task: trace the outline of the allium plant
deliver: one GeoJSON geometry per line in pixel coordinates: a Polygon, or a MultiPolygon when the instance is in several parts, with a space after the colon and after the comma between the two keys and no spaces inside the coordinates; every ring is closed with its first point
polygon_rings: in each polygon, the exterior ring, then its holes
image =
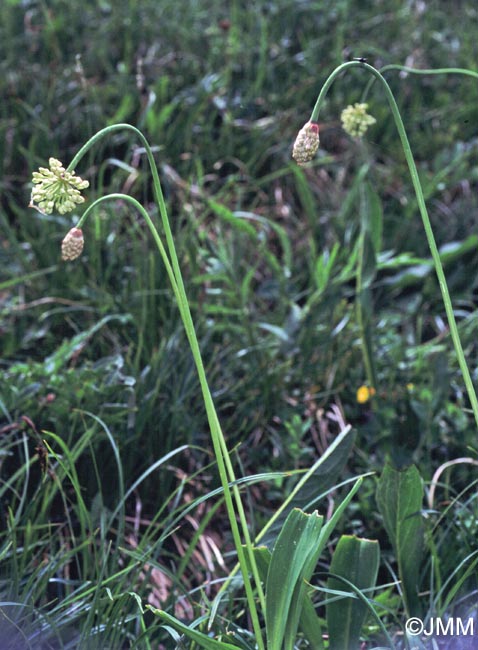
{"type": "MultiPolygon", "coordinates": [[[[364,61],[355,60],[344,63],[336,68],[328,77],[321,89],[308,124],[317,124],[321,107],[330,88],[336,78],[351,68],[361,67],[373,77],[366,89],[365,94],[373,81],[378,81],[386,96],[400,138],[415,192],[418,206],[439,284],[446,313],[451,336],[468,395],[475,420],[478,428],[478,401],[469,369],[466,362],[459,334],[449,291],[440,256],[429,217],[417,169],[401,115],[392,91],[382,73],[364,61]]],[[[368,104],[364,103],[360,103],[345,108],[341,115],[344,129],[351,135],[361,137],[376,120],[367,113],[368,104]]],[[[394,69],[419,74],[462,74],[478,79],[478,73],[469,70],[456,68],[433,70],[418,70],[401,66],[395,65],[384,67],[382,71],[394,69]]],[[[305,154],[298,162],[302,164],[313,159],[314,154],[305,154]]],[[[304,141],[303,126],[297,137],[295,147],[298,141],[304,141]]]]}
{"type": "MultiPolygon", "coordinates": [[[[216,411],[207,379],[184,285],[154,156],[147,140],[139,130],[129,124],[116,124],[99,131],[80,150],[66,169],[55,159],[50,159],[50,169],[42,168],[33,175],[33,187],[30,206],[46,213],[56,210],[62,214],[72,211],[85,200],[81,193],[89,184],[75,175],[74,170],[85,154],[100,140],[119,130],[128,130],[138,138],[145,150],[152,176],[154,196],[159,212],[165,243],[147,211],[135,198],[125,194],[110,194],[96,199],[85,211],[74,228],[66,234],[61,247],[62,258],[67,262],[76,259],[83,251],[83,227],[89,215],[104,201],[121,199],[133,206],[146,221],[162,259],[175,296],[197,370],[210,429],[213,448],[223,489],[228,517],[245,589],[248,613],[252,624],[255,649],[266,650],[259,612],[266,623],[267,650],[292,650],[302,608],[303,591],[312,573],[318,554],[330,535],[336,522],[359,487],[358,481],[320,533],[321,519],[315,512],[312,517],[294,509],[291,526],[284,525],[281,535],[289,542],[298,535],[295,518],[308,534],[301,538],[305,553],[294,554],[295,541],[275,550],[269,564],[280,555],[279,574],[294,569],[296,582],[280,583],[280,589],[273,571],[267,574],[266,595],[263,588],[264,554],[259,570],[254,546],[251,540],[238,486],[226,442],[216,411]],[[276,606],[286,594],[288,599],[277,610],[276,606]]],[[[351,67],[361,66],[382,84],[397,127],[411,175],[421,216],[441,289],[452,337],[476,421],[478,426],[478,403],[459,337],[444,273],[428,215],[417,171],[403,123],[391,89],[381,73],[367,63],[352,61],[343,64],[333,71],[322,88],[309,121],[301,129],[294,144],[293,157],[300,166],[312,160],[319,148],[319,112],[328,91],[336,77],[351,67]]],[[[344,127],[353,137],[361,137],[375,120],[366,111],[367,105],[357,104],[346,109],[343,114],[344,127]]],[[[189,628],[164,612],[155,612],[167,623],[204,647],[224,650],[238,647],[223,641],[217,641],[196,629],[189,628]]],[[[297,485],[296,491],[348,434],[345,429],[297,485]]],[[[270,521],[269,526],[294,497],[294,490],[270,521]]],[[[322,636],[319,630],[314,647],[323,648],[322,636]]],[[[307,617],[317,617],[310,602],[307,617]]],[[[368,399],[375,393],[372,386],[366,389],[368,399]]],[[[365,396],[357,395],[359,401],[365,396]]]]}
{"type": "Polygon", "coordinates": [[[61,250],[62,260],[69,261],[78,258],[84,248],[83,225],[98,205],[105,201],[121,199],[133,206],[145,219],[165,266],[177,303],[197,370],[208,420],[214,452],[223,489],[227,512],[244,584],[249,611],[258,649],[265,650],[256,602],[257,595],[261,611],[265,610],[265,600],[243,506],[233,467],[211,394],[187,297],[157,169],[151,147],[142,132],[128,124],[116,124],[103,129],[93,136],[79,151],[66,169],[57,159],[50,158],[50,169],[42,168],[33,174],[33,187],[30,206],[50,214],[55,209],[62,214],[71,211],[85,200],[80,191],[90,184],[75,176],[73,171],[86,153],[100,140],[119,130],[126,130],[134,133],[145,149],[153,180],[154,197],[158,208],[165,240],[164,244],[157,227],[146,210],[134,197],[118,193],[106,195],[95,200],[85,211],[74,228],[70,229],[62,241],[61,250]]]}
{"type": "MultiPolygon", "coordinates": [[[[151,148],[143,134],[131,125],[119,124],[102,129],[83,146],[65,171],[59,162],[54,164],[54,170],[43,170],[33,178],[48,195],[48,208],[69,211],[84,200],[80,194],[65,186],[74,176],[72,171],[88,151],[102,138],[121,129],[134,133],[145,150],[152,176],[154,196],[160,215],[164,244],[160,232],[145,208],[133,197],[125,194],[115,193],[100,197],[87,207],[77,224],[66,234],[61,247],[62,258],[67,262],[76,259],[83,250],[83,227],[88,217],[101,203],[111,200],[123,200],[135,208],[147,223],[163,262],[175,296],[197,370],[230,525],[246,596],[248,617],[252,625],[253,647],[258,650],[292,650],[299,626],[302,607],[307,600],[307,586],[320,554],[325,546],[339,518],[359,488],[362,478],[358,477],[353,487],[336,509],[332,518],[322,526],[325,519],[316,512],[309,514],[297,509],[292,510],[283,525],[272,554],[258,560],[258,550],[251,539],[238,485],[224,435],[221,428],[209,387],[181,272],[157,169],[151,148]],[[265,561],[271,569],[264,573],[265,561]],[[65,200],[67,194],[75,199],[65,200]],[[45,177],[46,187],[40,182],[45,177]]],[[[265,533],[291,505],[292,500],[306,482],[333,453],[342,453],[342,444],[351,437],[351,426],[343,429],[326,451],[302,477],[254,541],[258,542],[265,533]]],[[[238,647],[225,641],[212,639],[192,626],[187,626],[163,610],[152,610],[171,629],[181,632],[204,648],[230,650],[238,647]]],[[[318,126],[314,123],[306,126],[301,142],[303,156],[308,157],[318,149],[318,126]]],[[[322,648],[321,623],[309,602],[309,618],[313,614],[315,647],[322,648]]],[[[72,189],[78,190],[86,185],[86,181],[78,180],[72,189]]],[[[226,590],[236,572],[235,568],[223,586],[226,590]]],[[[219,592],[217,603],[222,598],[219,592]]]]}

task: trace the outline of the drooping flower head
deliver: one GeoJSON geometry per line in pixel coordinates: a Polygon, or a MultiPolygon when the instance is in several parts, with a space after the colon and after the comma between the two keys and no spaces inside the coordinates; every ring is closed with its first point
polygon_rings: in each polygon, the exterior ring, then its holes
{"type": "Polygon", "coordinates": [[[347,133],[353,137],[362,137],[370,126],[376,123],[376,119],[367,113],[368,103],[355,103],[357,104],[347,106],[341,113],[341,119],[343,128],[347,133]]]}
{"type": "Polygon", "coordinates": [[[59,160],[51,157],[49,160],[49,169],[40,167],[38,172],[33,172],[33,185],[30,202],[30,207],[33,207],[46,214],[50,214],[55,210],[62,214],[72,211],[76,205],[85,201],[84,197],[81,195],[81,191],[89,186],[89,182],[75,175],[75,173],[66,171],[59,160]]]}
{"type": "Polygon", "coordinates": [[[316,153],[319,147],[319,125],[315,122],[308,121],[302,128],[297,136],[293,146],[292,156],[299,165],[302,165],[312,160],[316,153]]]}
{"type": "Polygon", "coordinates": [[[79,257],[83,251],[84,243],[83,231],[79,228],[75,227],[70,229],[64,238],[61,244],[61,254],[62,260],[71,261],[79,257]]]}

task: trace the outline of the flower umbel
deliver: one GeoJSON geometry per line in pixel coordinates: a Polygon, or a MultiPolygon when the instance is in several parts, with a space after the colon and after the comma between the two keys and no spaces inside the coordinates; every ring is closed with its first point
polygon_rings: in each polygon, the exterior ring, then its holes
{"type": "Polygon", "coordinates": [[[36,208],[41,212],[51,214],[55,208],[60,214],[64,214],[73,210],[76,204],[79,204],[85,201],[84,197],[81,195],[81,191],[89,186],[89,182],[75,175],[75,173],[66,171],[59,160],[51,157],[49,160],[49,169],[42,167],[37,172],[33,172],[33,182],[34,186],[31,193],[30,206],[36,208]]]}
{"type": "Polygon", "coordinates": [[[81,255],[84,245],[84,239],[82,229],[74,227],[66,234],[61,244],[61,258],[66,261],[71,261],[77,258],[81,255]]]}
{"type": "Polygon", "coordinates": [[[315,122],[308,121],[302,128],[297,136],[293,146],[292,156],[299,165],[302,165],[312,160],[316,153],[319,147],[319,125],[315,122]]]}
{"type": "Polygon", "coordinates": [[[341,113],[341,118],[343,129],[350,135],[354,137],[362,137],[370,126],[376,123],[376,119],[367,113],[368,103],[355,103],[357,104],[347,106],[341,113]]]}

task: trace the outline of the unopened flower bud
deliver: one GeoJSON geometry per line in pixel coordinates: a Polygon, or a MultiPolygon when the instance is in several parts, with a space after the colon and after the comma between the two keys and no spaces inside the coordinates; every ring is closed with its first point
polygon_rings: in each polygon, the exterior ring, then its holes
{"type": "Polygon", "coordinates": [[[312,160],[316,153],[319,147],[319,127],[317,123],[309,121],[302,127],[297,136],[293,146],[292,156],[299,165],[302,165],[312,160]]]}
{"type": "Polygon", "coordinates": [[[370,126],[376,123],[376,119],[367,113],[368,104],[364,103],[357,103],[354,105],[349,105],[342,111],[341,116],[342,126],[347,133],[353,137],[362,137],[370,126]]]}
{"type": "Polygon", "coordinates": [[[69,261],[76,259],[81,255],[84,245],[84,239],[82,229],[74,227],[68,232],[61,243],[61,254],[62,260],[69,261]]]}

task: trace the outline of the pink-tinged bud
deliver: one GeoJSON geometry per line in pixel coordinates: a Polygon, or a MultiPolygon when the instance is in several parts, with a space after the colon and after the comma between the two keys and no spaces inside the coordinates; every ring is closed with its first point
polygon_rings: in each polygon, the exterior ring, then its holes
{"type": "Polygon", "coordinates": [[[79,228],[73,227],[64,238],[61,244],[61,254],[62,260],[71,261],[79,257],[83,251],[84,243],[83,231],[79,228]]]}
{"type": "Polygon", "coordinates": [[[308,121],[299,132],[293,146],[292,156],[299,165],[302,165],[312,160],[316,153],[319,147],[319,125],[315,122],[308,121]]]}

